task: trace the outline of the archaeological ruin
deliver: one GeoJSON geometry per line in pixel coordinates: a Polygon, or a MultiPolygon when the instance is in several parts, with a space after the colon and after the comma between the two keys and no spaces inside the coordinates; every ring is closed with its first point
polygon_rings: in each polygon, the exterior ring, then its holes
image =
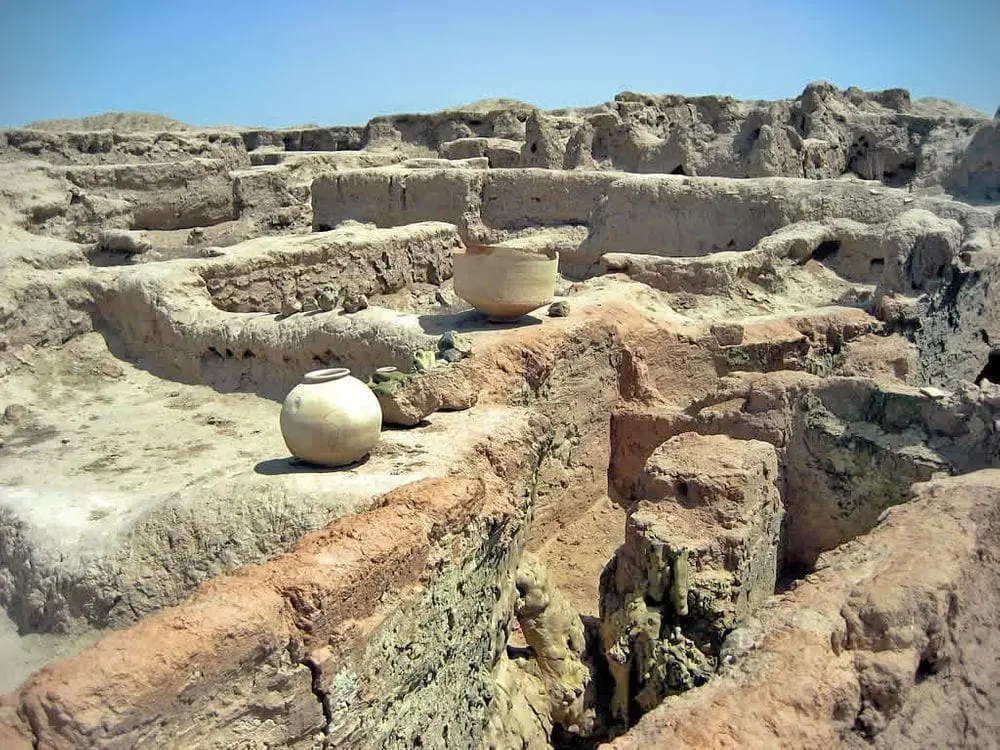
{"type": "Polygon", "coordinates": [[[163,117],[118,115],[0,130],[0,748],[552,748],[997,747],[1000,726],[1000,121],[940,100],[914,100],[902,89],[870,92],[813,82],[797,98],[772,102],[625,92],[596,107],[547,111],[507,99],[431,114],[380,115],[361,127],[195,128],[163,117]],[[304,416],[317,389],[341,387],[338,418],[304,416]],[[346,439],[348,420],[359,437],[341,452],[316,451],[316,423],[346,439]]]}

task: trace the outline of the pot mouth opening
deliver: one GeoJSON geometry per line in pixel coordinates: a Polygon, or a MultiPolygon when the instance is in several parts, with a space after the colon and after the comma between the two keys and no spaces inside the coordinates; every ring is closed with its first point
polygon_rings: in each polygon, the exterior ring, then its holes
{"type": "Polygon", "coordinates": [[[303,382],[310,383],[315,383],[326,382],[339,379],[348,376],[351,371],[347,368],[331,368],[327,369],[316,370],[306,373],[303,378],[303,382]]]}
{"type": "Polygon", "coordinates": [[[464,251],[455,251],[453,255],[480,256],[488,256],[495,253],[526,260],[551,261],[558,259],[558,251],[552,248],[528,248],[512,247],[504,245],[483,245],[471,244],[466,246],[464,251]]]}
{"type": "Polygon", "coordinates": [[[387,366],[385,367],[380,367],[375,370],[375,372],[389,374],[387,373],[397,372],[399,368],[392,366],[387,366]]]}

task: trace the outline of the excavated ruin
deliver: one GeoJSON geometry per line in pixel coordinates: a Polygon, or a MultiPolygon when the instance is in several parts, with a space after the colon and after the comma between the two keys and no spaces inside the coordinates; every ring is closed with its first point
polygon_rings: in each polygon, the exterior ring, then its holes
{"type": "Polygon", "coordinates": [[[362,127],[194,129],[161,117],[112,116],[0,131],[0,657],[0,745],[7,747],[475,748],[997,746],[1000,711],[1000,121],[936,100],[911,101],[906,91],[865,92],[815,83],[794,100],[765,102],[624,93],[597,107],[547,112],[511,100],[439,113],[377,117],[362,127]],[[341,469],[314,468],[289,457],[277,425],[282,399],[307,370],[343,366],[364,381],[384,366],[404,374],[372,385],[383,409],[383,434],[368,459],[341,469]],[[492,324],[454,294],[452,252],[489,243],[560,255],[556,304],[511,323],[492,324]]]}

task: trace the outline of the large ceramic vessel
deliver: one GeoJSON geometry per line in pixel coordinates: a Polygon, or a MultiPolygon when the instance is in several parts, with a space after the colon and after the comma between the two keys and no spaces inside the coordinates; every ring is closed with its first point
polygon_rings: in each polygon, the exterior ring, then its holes
{"type": "Polygon", "coordinates": [[[348,369],[337,368],[312,371],[305,375],[302,382],[290,391],[285,400],[280,415],[280,427],[287,447],[293,455],[308,462],[328,466],[340,466],[353,463],[366,456],[379,439],[382,420],[381,409],[377,398],[365,383],[351,376],[348,369]]]}
{"type": "Polygon", "coordinates": [[[551,301],[557,280],[558,253],[538,253],[501,246],[469,246],[466,251],[453,253],[455,293],[493,321],[505,322],[515,320],[551,301]]]}

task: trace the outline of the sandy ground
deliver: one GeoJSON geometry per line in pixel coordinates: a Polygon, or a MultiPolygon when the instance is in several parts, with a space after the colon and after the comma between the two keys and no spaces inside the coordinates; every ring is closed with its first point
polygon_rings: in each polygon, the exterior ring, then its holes
{"type": "Polygon", "coordinates": [[[583,616],[597,616],[599,612],[599,581],[602,570],[624,540],[626,511],[604,496],[583,513],[566,523],[560,523],[560,530],[541,546],[535,553],[548,569],[550,578],[583,616]]]}
{"type": "MultiPolygon", "coordinates": [[[[70,577],[87,596],[118,588],[139,614],[172,603],[196,582],[281,553],[304,533],[342,515],[360,512],[391,489],[423,478],[448,475],[452,467],[509,427],[517,431],[526,418],[526,410],[480,406],[464,412],[436,413],[417,429],[386,429],[367,461],[335,471],[302,465],[290,458],[277,425],[281,403],[245,393],[220,393],[207,387],[161,380],[110,353],[101,334],[79,336],[61,349],[37,350],[27,366],[6,379],[0,392],[0,411],[9,417],[0,428],[0,541],[16,546],[23,537],[31,560],[29,576],[42,591],[53,578],[70,577]]],[[[4,667],[0,692],[16,685],[34,669],[78,651],[99,635],[77,618],[67,635],[18,634],[15,624],[5,615],[0,616],[0,662],[4,667]]]]}
{"type": "MultiPolygon", "coordinates": [[[[92,334],[73,341],[62,350],[48,350],[35,361],[32,368],[6,380],[0,403],[24,405],[28,416],[4,428],[4,461],[0,462],[0,485],[9,507],[16,507],[20,515],[64,546],[74,538],[91,546],[112,539],[159,503],[189,493],[203,500],[223,485],[245,485],[325,504],[331,510],[346,510],[360,499],[445,468],[447,463],[434,439],[455,415],[437,414],[431,426],[420,431],[390,430],[365,464],[342,471],[307,471],[290,460],[278,428],[279,403],[246,393],[220,394],[207,387],[163,381],[110,355],[100,335],[92,334]],[[333,497],[321,498],[335,486],[338,491],[333,497]]],[[[490,429],[476,424],[470,431],[481,436],[490,429]]]]}
{"type": "Polygon", "coordinates": [[[30,674],[48,664],[61,659],[72,657],[99,639],[104,634],[103,630],[94,630],[73,636],[58,634],[35,634],[19,635],[15,624],[4,613],[0,613],[0,692],[11,691],[20,685],[30,674]]]}

